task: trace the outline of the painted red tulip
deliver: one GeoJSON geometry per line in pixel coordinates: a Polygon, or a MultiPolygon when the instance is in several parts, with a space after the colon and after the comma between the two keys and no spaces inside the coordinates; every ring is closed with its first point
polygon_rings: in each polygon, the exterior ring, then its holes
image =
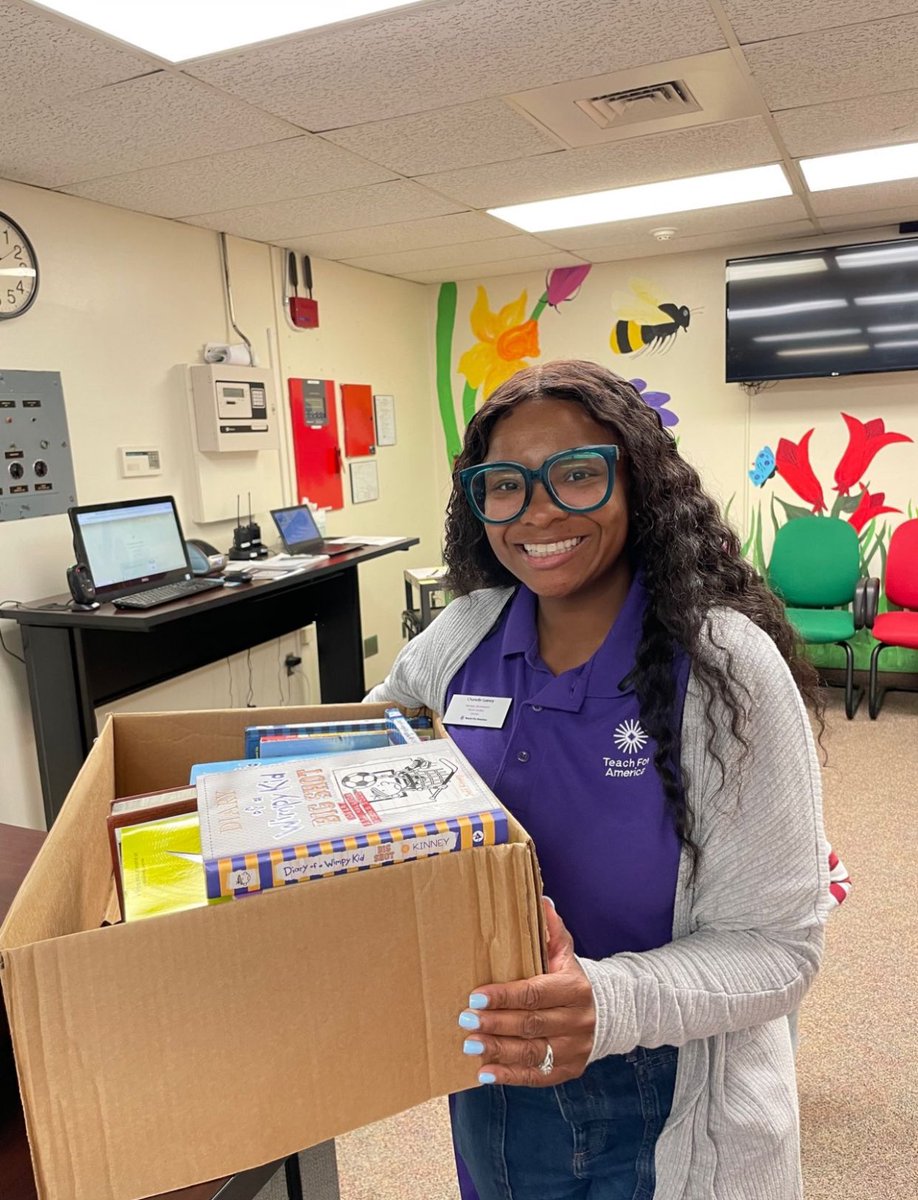
{"type": "Polygon", "coordinates": [[[591,270],[591,264],[582,264],[574,266],[556,268],[547,275],[546,288],[547,303],[556,309],[561,302],[572,299],[591,270]]]}
{"type": "Polygon", "coordinates": [[[889,506],[885,506],[885,493],[878,493],[872,494],[865,488],[862,492],[856,509],[849,518],[849,522],[856,530],[860,534],[867,523],[883,513],[901,513],[902,510],[889,506]]]}
{"type": "Polygon", "coordinates": [[[809,460],[809,442],[814,430],[810,429],[801,439],[799,443],[794,443],[784,438],[780,438],[775,456],[775,463],[777,471],[799,497],[812,506],[814,514],[826,508],[822,486],[815,474],[809,460]]]}
{"type": "Polygon", "coordinates": [[[875,418],[865,423],[854,417],[842,412],[842,416],[848,427],[849,435],[848,445],[835,471],[835,490],[847,496],[851,488],[860,481],[877,452],[887,445],[899,442],[912,442],[913,438],[901,433],[886,432],[883,418],[875,418]]]}

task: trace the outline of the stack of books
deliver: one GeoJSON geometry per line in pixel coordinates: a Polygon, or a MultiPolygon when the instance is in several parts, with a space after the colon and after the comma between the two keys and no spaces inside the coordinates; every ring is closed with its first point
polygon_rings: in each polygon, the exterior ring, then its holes
{"type": "Polygon", "coordinates": [[[114,873],[123,918],[127,921],[228,900],[305,881],[508,841],[506,811],[449,739],[421,740],[422,733],[397,710],[388,710],[384,720],[305,725],[252,727],[246,730],[243,760],[194,766],[190,786],[114,801],[108,821],[114,873]],[[299,751],[292,757],[273,757],[274,745],[296,745],[299,751]]]}

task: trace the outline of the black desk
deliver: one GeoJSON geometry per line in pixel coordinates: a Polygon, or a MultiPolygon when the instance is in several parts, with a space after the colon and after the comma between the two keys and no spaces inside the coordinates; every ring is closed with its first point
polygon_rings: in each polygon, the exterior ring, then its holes
{"type": "Polygon", "coordinates": [[[418,538],[406,538],[381,546],[368,546],[294,575],[217,590],[143,612],[115,610],[109,603],[92,612],[77,612],[40,606],[67,602],[68,596],[50,597],[23,608],[0,609],[0,617],[20,622],[46,820],[50,827],[97,733],[96,708],[315,622],[322,703],[358,702],[365,693],[357,565],[418,543],[418,538]]]}

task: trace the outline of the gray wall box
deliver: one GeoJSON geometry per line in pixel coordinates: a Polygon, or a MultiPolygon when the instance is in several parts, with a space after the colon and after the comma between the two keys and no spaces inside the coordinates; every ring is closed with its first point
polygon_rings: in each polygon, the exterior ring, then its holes
{"type": "Polygon", "coordinates": [[[0,468],[0,520],[5,521],[65,513],[69,506],[76,504],[76,493],[70,442],[60,374],[56,372],[0,370],[0,450],[3,456],[0,468]]]}

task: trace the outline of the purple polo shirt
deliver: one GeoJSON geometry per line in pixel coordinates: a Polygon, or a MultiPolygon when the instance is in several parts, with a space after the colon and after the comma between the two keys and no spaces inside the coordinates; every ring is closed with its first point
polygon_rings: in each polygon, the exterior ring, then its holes
{"type": "MultiPolygon", "coordinates": [[[[571,933],[577,954],[597,960],[619,952],[648,950],[670,942],[680,846],[653,757],[655,746],[642,727],[636,693],[619,685],[633,667],[647,598],[642,583],[636,577],[613,627],[590,661],[555,677],[539,657],[535,595],[522,585],[491,632],[474,650],[448,686],[447,701],[455,694],[513,697],[502,729],[449,725],[449,733],[492,790],[534,838],[545,889],[571,933]]],[[[677,677],[676,726],[680,726],[690,661],[681,653],[674,667],[677,677]]]]}

